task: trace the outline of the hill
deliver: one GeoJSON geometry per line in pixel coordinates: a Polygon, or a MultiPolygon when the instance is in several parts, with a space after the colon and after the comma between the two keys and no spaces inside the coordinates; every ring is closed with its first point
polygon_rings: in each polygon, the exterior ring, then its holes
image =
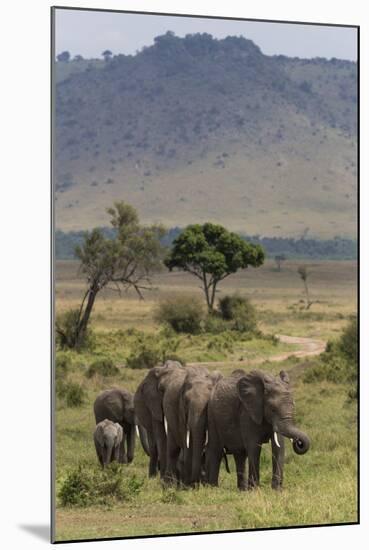
{"type": "Polygon", "coordinates": [[[225,224],[230,228],[248,234],[330,238],[336,235],[352,238],[356,236],[356,155],[357,65],[350,61],[318,59],[306,60],[281,56],[265,56],[252,41],[237,36],[217,40],[206,34],[189,35],[181,39],[169,32],[156,38],[154,44],[133,56],[118,55],[106,62],[56,62],[55,178],[56,192],[56,227],[65,231],[82,229],[107,223],[104,207],[121,198],[134,205],[145,222],[161,221],[169,227],[208,220],[225,224]]]}

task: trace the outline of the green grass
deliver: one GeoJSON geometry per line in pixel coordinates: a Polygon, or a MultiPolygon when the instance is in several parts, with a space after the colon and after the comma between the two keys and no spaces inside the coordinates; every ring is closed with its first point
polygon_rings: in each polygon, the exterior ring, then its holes
{"type": "MultiPolygon", "coordinates": [[[[222,466],[219,488],[201,487],[197,490],[164,491],[158,479],[147,479],[147,458],[138,442],[134,462],[121,468],[125,484],[134,478],[143,484],[140,492],[127,500],[83,507],[62,507],[58,498],[56,521],[57,540],[190,532],[213,531],[281,526],[355,522],[357,517],[356,470],[357,463],[356,434],[356,401],[347,400],[347,386],[325,382],[305,384],[299,376],[294,382],[294,395],[296,403],[296,423],[309,434],[312,443],[310,451],[305,456],[297,456],[287,443],[284,490],[277,494],[270,488],[271,476],[271,451],[269,445],[264,445],[261,460],[261,486],[258,491],[242,493],[237,492],[233,460],[229,460],[231,471],[229,476],[222,466]]],[[[92,438],[94,425],[92,403],[99,390],[113,385],[123,386],[133,391],[146,372],[123,370],[120,376],[112,378],[96,377],[88,381],[76,366],[71,376],[83,382],[87,395],[86,403],[78,409],[66,408],[60,403],[56,410],[56,488],[58,494],[69,472],[81,465],[89,473],[96,470],[97,464],[92,438]]],[[[288,369],[300,362],[292,359],[282,364],[267,363],[262,367],[277,372],[283,367],[288,369]]]]}
{"type": "MultiPolygon", "coordinates": [[[[120,298],[114,293],[107,292],[98,297],[92,320],[92,327],[95,333],[95,349],[81,353],[65,352],[63,357],[68,366],[65,376],[71,382],[80,384],[85,392],[81,407],[69,408],[62,399],[57,399],[56,418],[56,490],[57,496],[69,473],[80,466],[90,473],[96,471],[97,463],[92,436],[94,425],[92,405],[99,391],[114,386],[123,387],[133,392],[147,371],[125,368],[126,359],[142,345],[153,345],[165,348],[175,347],[175,353],[188,362],[207,362],[209,368],[228,374],[235,368],[258,368],[277,373],[283,368],[290,372],[296,406],[296,423],[311,437],[311,448],[305,456],[297,456],[287,441],[284,490],[278,494],[271,490],[271,453],[269,445],[264,445],[261,458],[261,488],[253,492],[239,493],[236,488],[233,459],[228,460],[233,474],[228,475],[222,466],[219,488],[201,487],[197,490],[163,491],[158,479],[147,479],[147,458],[138,442],[133,463],[122,467],[123,482],[128,484],[133,477],[143,484],[141,490],[126,501],[108,500],[102,504],[63,507],[57,497],[56,528],[57,540],[96,538],[261,528],[284,526],[356,522],[357,518],[357,424],[357,401],[348,398],[349,385],[320,380],[304,383],[304,376],[317,362],[316,358],[289,358],[279,363],[270,360],[273,356],[288,355],[296,347],[261,338],[249,339],[238,334],[165,335],[154,322],[152,314],[158,299],[176,292],[200,292],[192,277],[178,273],[163,273],[154,279],[155,290],[143,302],[130,295],[120,298]],[[118,368],[118,375],[108,377],[97,373],[89,380],[85,374],[91,362],[109,357],[118,368]]],[[[356,307],[355,298],[356,265],[351,262],[318,262],[312,266],[310,288],[313,299],[317,301],[308,312],[298,310],[302,290],[296,271],[297,264],[287,262],[281,273],[276,275],[272,262],[257,270],[247,270],[232,277],[220,287],[220,295],[236,291],[252,298],[257,310],[259,328],[266,334],[282,334],[332,340],[339,336],[356,307]]],[[[78,304],[84,287],[83,281],[75,276],[75,262],[57,263],[57,311],[63,311],[78,304]]]]}
{"type": "Polygon", "coordinates": [[[291,352],[297,347],[293,344],[277,343],[270,338],[256,337],[251,337],[246,333],[238,333],[234,331],[230,331],[217,335],[210,334],[192,335],[166,335],[163,331],[157,330],[151,333],[127,330],[125,331],[117,330],[104,333],[97,332],[94,336],[95,345],[92,350],[85,350],[78,354],[70,352],[69,354],[74,365],[80,365],[83,370],[95,360],[108,358],[114,361],[119,368],[126,365],[127,358],[133,353],[137,353],[141,349],[153,349],[158,350],[160,356],[164,358],[164,354],[175,354],[182,358],[186,363],[195,362],[206,362],[227,361],[233,363],[244,360],[252,360],[257,357],[265,359],[280,352],[291,352]]]}

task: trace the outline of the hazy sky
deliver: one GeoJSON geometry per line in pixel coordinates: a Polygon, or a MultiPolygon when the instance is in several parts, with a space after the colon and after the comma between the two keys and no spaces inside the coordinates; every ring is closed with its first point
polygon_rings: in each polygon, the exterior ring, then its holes
{"type": "Polygon", "coordinates": [[[257,22],[208,19],[201,19],[186,17],[159,16],[105,12],[99,12],[59,9],[56,12],[55,38],[56,42],[56,54],[68,49],[72,56],[79,54],[86,58],[100,57],[103,50],[110,49],[113,53],[133,54],[144,46],[151,45],[154,37],[164,33],[169,30],[174,31],[177,36],[183,36],[190,33],[206,32],[219,39],[229,35],[241,35],[254,41],[261,49],[263,53],[268,55],[281,54],[293,57],[309,58],[314,57],[338,58],[353,60],[357,60],[357,32],[356,28],[257,22]]]}

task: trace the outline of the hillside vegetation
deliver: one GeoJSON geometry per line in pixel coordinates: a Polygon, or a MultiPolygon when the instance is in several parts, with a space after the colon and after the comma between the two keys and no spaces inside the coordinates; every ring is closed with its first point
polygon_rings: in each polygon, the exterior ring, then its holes
{"type": "Polygon", "coordinates": [[[133,56],[117,55],[108,61],[88,60],[56,63],[55,173],[57,229],[77,230],[104,224],[104,207],[119,197],[139,208],[144,222],[163,221],[168,227],[209,220],[223,224],[242,233],[299,237],[309,231],[312,236],[328,238],[338,235],[353,238],[356,232],[356,151],[357,67],[353,62],[318,58],[310,60],[264,55],[252,41],[235,36],[217,40],[204,33],[178,38],[169,32],[156,38],[154,44],[133,56]]]}

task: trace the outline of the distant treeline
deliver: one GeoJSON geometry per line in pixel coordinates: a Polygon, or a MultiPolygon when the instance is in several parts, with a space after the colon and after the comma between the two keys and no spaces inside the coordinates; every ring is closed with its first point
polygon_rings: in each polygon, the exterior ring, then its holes
{"type": "MultiPolygon", "coordinates": [[[[338,237],[327,240],[322,240],[306,238],[263,237],[257,235],[255,236],[244,236],[245,239],[256,244],[260,244],[266,250],[267,257],[272,259],[276,256],[283,256],[287,259],[311,259],[352,260],[357,259],[357,241],[338,237]]],[[[73,259],[75,246],[81,244],[83,240],[84,231],[76,231],[64,232],[58,229],[55,234],[55,251],[56,259],[73,259]]],[[[168,230],[162,241],[163,245],[170,246],[173,241],[183,228],[174,227],[168,230]]],[[[114,229],[108,228],[101,228],[106,237],[114,237],[114,229]]]]}

